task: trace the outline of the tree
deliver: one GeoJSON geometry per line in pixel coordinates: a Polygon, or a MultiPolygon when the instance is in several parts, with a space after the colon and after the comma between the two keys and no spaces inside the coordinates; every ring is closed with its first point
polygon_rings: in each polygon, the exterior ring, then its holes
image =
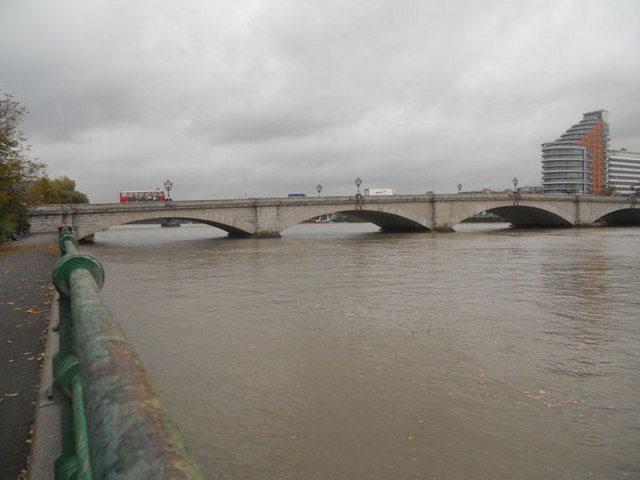
{"type": "Polygon", "coordinates": [[[59,194],[60,199],[60,203],[66,204],[89,203],[89,200],[86,194],[76,191],[76,182],[68,177],[66,175],[53,180],[52,184],[59,194]]]}
{"type": "Polygon", "coordinates": [[[51,181],[45,176],[43,176],[35,181],[26,193],[26,200],[29,205],[39,205],[60,204],[61,202],[60,194],[51,181]]]}
{"type": "Polygon", "coordinates": [[[30,147],[25,144],[26,138],[19,128],[23,118],[27,111],[26,107],[15,101],[11,95],[4,93],[4,99],[0,99],[0,240],[13,237],[24,233],[28,230],[29,226],[25,195],[28,187],[37,179],[39,172],[46,166],[30,161],[26,155],[30,147]]]}

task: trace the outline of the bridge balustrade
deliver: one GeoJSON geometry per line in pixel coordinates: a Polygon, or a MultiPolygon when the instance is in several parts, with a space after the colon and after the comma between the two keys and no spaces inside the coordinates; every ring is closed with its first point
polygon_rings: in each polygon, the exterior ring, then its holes
{"type": "Polygon", "coordinates": [[[187,450],[185,443],[154,388],[136,352],[128,341],[110,309],[103,300],[100,291],[104,282],[104,269],[95,256],[79,251],[77,238],[66,227],[61,229],[59,243],[62,255],[53,273],[53,280],[60,297],[59,314],[60,347],[53,361],[56,399],[61,407],[61,452],[55,462],[55,479],[117,479],[131,478],[142,479],[204,479],[200,468],[187,450]]]}

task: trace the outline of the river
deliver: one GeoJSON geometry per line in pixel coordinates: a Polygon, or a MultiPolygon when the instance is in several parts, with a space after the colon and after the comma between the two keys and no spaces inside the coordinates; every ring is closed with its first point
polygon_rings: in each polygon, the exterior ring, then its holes
{"type": "Polygon", "coordinates": [[[211,479],[342,479],[346,480],[409,479],[640,479],[640,228],[514,230],[503,224],[462,224],[454,233],[380,234],[372,224],[302,224],[286,231],[280,239],[227,239],[222,231],[199,224],[166,229],[158,226],[122,226],[96,234],[95,242],[81,248],[98,256],[106,270],[104,296],[135,347],[195,457],[211,479]]]}

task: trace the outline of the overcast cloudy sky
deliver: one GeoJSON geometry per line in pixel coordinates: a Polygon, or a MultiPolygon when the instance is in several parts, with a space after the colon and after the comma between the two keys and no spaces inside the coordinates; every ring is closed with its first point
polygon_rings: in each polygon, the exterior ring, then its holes
{"type": "Polygon", "coordinates": [[[70,176],[93,202],[116,202],[118,190],[156,188],[171,178],[176,199],[282,196],[294,191],[314,195],[317,183],[324,185],[323,195],[353,194],[355,177],[363,178],[363,187],[392,187],[399,193],[454,192],[460,182],[465,190],[509,188],[515,175],[522,185],[540,185],[540,144],[555,139],[590,110],[606,109],[610,111],[611,147],[640,151],[640,1],[634,0],[468,0],[181,0],[1,0],[0,5],[0,87],[31,110],[22,127],[32,145],[32,156],[48,164],[49,177],[70,176]]]}

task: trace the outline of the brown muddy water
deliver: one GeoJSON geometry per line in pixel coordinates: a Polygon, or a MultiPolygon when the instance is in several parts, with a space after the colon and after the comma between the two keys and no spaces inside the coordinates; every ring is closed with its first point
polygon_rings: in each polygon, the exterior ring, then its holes
{"type": "Polygon", "coordinates": [[[142,359],[194,455],[211,479],[601,479],[640,478],[640,228],[513,230],[502,224],[461,225],[456,233],[422,234],[379,234],[372,224],[303,224],[286,231],[281,239],[228,239],[217,229],[197,224],[168,229],[157,226],[122,226],[97,234],[95,243],[81,247],[99,257],[106,269],[104,295],[142,359]]]}

